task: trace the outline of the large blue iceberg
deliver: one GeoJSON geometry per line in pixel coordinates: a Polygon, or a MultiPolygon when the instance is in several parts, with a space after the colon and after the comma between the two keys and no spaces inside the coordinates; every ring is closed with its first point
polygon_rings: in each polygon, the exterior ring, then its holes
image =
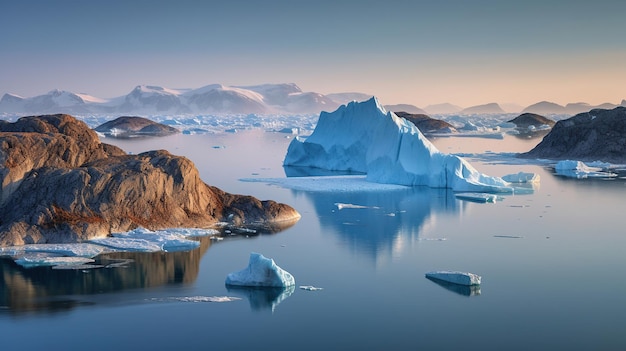
{"type": "Polygon", "coordinates": [[[414,124],[385,110],[375,97],[363,102],[354,101],[340,107],[332,113],[322,112],[314,132],[307,139],[297,138],[290,143],[284,162],[284,166],[297,166],[339,171],[348,171],[366,173],[366,179],[371,182],[416,186],[427,186],[435,188],[450,188],[455,191],[476,192],[503,192],[510,193],[514,191],[510,184],[499,177],[492,177],[480,173],[466,161],[458,156],[442,153],[429,141],[423,135],[414,124]]]}

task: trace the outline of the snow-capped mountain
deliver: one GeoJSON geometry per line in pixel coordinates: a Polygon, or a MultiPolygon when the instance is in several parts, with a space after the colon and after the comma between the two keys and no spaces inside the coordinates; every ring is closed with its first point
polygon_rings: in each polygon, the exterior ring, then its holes
{"type": "Polygon", "coordinates": [[[250,86],[229,86],[214,84],[195,89],[174,89],[151,85],[139,85],[126,95],[110,99],[101,99],[85,94],[78,94],[65,91],[54,90],[42,95],[26,98],[13,94],[5,94],[0,101],[0,113],[30,114],[45,113],[63,113],[86,114],[90,113],[137,114],[255,114],[274,114],[279,113],[302,114],[317,114],[321,111],[331,111],[337,108],[340,104],[324,94],[312,92],[303,92],[295,83],[287,84],[269,84],[250,86]]]}

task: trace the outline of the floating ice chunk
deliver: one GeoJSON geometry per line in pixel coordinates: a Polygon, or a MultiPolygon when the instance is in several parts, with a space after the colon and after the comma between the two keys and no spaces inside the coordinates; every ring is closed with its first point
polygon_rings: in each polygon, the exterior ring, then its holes
{"type": "Polygon", "coordinates": [[[467,192],[462,193],[455,193],[455,197],[461,200],[465,200],[470,201],[484,203],[494,203],[503,198],[493,194],[487,193],[467,192]]]}
{"type": "Polygon", "coordinates": [[[198,241],[186,239],[185,236],[193,236],[193,231],[185,229],[171,229],[159,231],[151,231],[144,228],[138,228],[132,231],[124,233],[114,233],[112,237],[92,239],[91,242],[118,250],[127,251],[150,252],[167,251],[165,252],[182,251],[187,251],[197,248],[200,244],[198,241]]]}
{"type": "Polygon", "coordinates": [[[295,280],[293,276],[274,263],[273,259],[267,258],[261,254],[252,252],[250,255],[248,267],[240,271],[228,274],[226,281],[226,285],[258,287],[286,287],[295,285],[295,280]]]}
{"type": "Polygon", "coordinates": [[[38,253],[28,253],[21,257],[16,259],[15,262],[19,265],[27,268],[41,266],[49,266],[72,265],[77,265],[89,263],[96,261],[90,258],[80,257],[53,256],[49,253],[44,253],[40,252],[38,253]]]}
{"type": "Polygon", "coordinates": [[[555,166],[555,170],[557,175],[573,178],[577,178],[581,179],[586,178],[606,178],[617,177],[618,175],[614,173],[605,171],[600,167],[591,167],[587,165],[581,161],[569,160],[563,160],[558,162],[555,166]]]}
{"type": "Polygon", "coordinates": [[[538,174],[534,173],[518,172],[520,173],[506,175],[502,177],[502,179],[510,183],[537,183],[540,181],[540,177],[538,174]]]}
{"type": "Polygon", "coordinates": [[[372,208],[376,209],[379,207],[371,207],[360,205],[344,203],[335,203],[336,207],[337,205],[338,210],[347,209],[363,209],[372,208]]]}
{"type": "Polygon", "coordinates": [[[241,300],[241,298],[228,296],[191,296],[187,297],[174,297],[169,299],[184,302],[195,302],[193,303],[202,302],[230,302],[234,301],[241,300]]]}
{"type": "Polygon", "coordinates": [[[425,274],[427,278],[436,279],[456,284],[469,286],[472,285],[481,285],[481,276],[471,273],[455,271],[433,271],[425,274]]]}
{"type": "Polygon", "coordinates": [[[0,248],[0,256],[19,256],[26,253],[48,253],[55,256],[72,256],[92,258],[102,253],[105,249],[104,247],[97,245],[86,243],[67,243],[65,244],[30,244],[19,246],[13,246],[0,248]]]}
{"type": "Polygon", "coordinates": [[[324,289],[322,288],[316,287],[314,286],[307,285],[303,286],[298,287],[303,290],[312,291],[319,291],[324,289]]]}

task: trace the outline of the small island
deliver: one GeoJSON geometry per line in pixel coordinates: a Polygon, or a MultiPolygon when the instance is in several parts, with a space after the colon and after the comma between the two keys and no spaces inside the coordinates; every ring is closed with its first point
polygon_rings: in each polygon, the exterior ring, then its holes
{"type": "Polygon", "coordinates": [[[185,157],[173,155],[163,149],[128,156],[121,148],[100,142],[97,134],[84,123],[68,114],[23,117],[12,123],[4,121],[0,125],[0,247],[36,243],[71,243],[104,237],[116,232],[126,232],[139,227],[155,230],[177,227],[205,228],[223,222],[230,226],[252,228],[275,232],[294,224],[301,215],[290,206],[270,200],[263,201],[251,196],[230,194],[203,182],[195,165],[185,157]]]}
{"type": "Polygon", "coordinates": [[[180,133],[178,129],[141,117],[129,116],[123,116],[102,124],[94,129],[94,130],[107,136],[118,138],[147,137],[148,136],[165,136],[180,133]]]}

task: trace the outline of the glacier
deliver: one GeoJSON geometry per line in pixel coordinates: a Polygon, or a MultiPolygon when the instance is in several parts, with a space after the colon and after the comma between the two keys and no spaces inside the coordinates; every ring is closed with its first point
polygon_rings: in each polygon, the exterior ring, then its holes
{"type": "Polygon", "coordinates": [[[295,279],[291,274],[278,266],[273,259],[266,257],[259,253],[251,252],[248,266],[242,270],[228,274],[226,280],[225,284],[233,286],[260,287],[267,287],[282,288],[291,286],[295,286],[295,279]]]}
{"type": "Polygon", "coordinates": [[[317,168],[336,171],[360,172],[366,174],[366,179],[370,182],[411,186],[428,186],[434,188],[448,188],[462,192],[514,193],[515,189],[502,178],[489,176],[480,173],[465,160],[455,155],[441,153],[430,141],[429,142],[414,124],[385,110],[375,96],[366,101],[360,102],[353,101],[331,113],[321,111],[316,128],[308,138],[297,137],[290,143],[283,165],[288,166],[317,168]]]}

